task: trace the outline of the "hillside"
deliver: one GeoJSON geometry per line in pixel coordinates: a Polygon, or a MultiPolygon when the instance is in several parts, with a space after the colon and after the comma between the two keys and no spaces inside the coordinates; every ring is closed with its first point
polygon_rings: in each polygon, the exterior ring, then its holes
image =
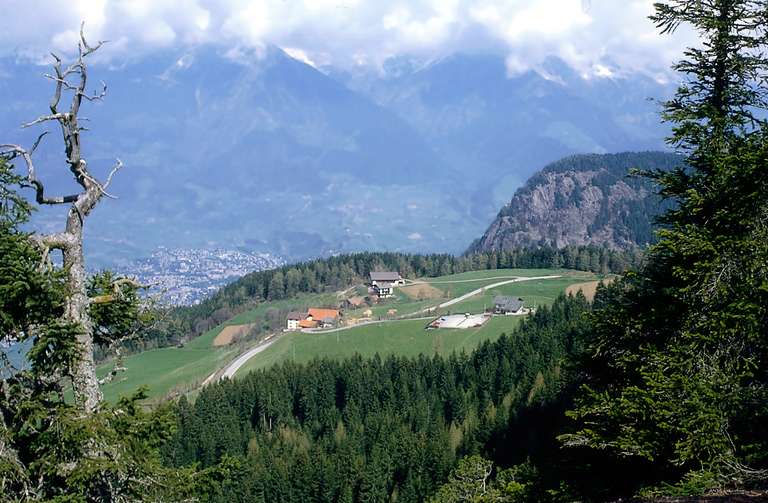
{"type": "Polygon", "coordinates": [[[659,152],[600,154],[570,156],[549,165],[529,179],[515,194],[512,199],[501,211],[481,238],[471,245],[469,252],[487,252],[543,245],[556,247],[594,245],[623,250],[645,245],[654,240],[652,226],[653,220],[669,203],[663,202],[656,195],[651,182],[644,178],[627,176],[632,168],[651,170],[656,169],[667,170],[681,163],[676,155],[659,152]]]}
{"type": "MultiPolygon", "coordinates": [[[[440,354],[447,357],[455,352],[470,352],[485,341],[494,341],[505,333],[510,334],[518,325],[523,317],[505,316],[494,318],[482,327],[458,330],[425,331],[426,324],[440,315],[467,312],[480,313],[492,304],[496,294],[524,297],[526,307],[541,307],[550,305],[571,286],[599,278],[593,273],[562,269],[521,269],[517,268],[476,271],[420,279],[411,285],[427,284],[433,293],[429,296],[421,296],[406,288],[397,289],[394,297],[372,307],[372,322],[347,325],[338,330],[322,332],[283,332],[286,313],[293,310],[303,311],[312,306],[336,307],[346,296],[341,292],[301,294],[282,300],[269,300],[221,321],[200,336],[176,346],[148,350],[125,357],[120,364],[125,368],[103,387],[104,395],[111,402],[144,386],[148,386],[148,396],[152,401],[195,391],[211,375],[222,369],[239,355],[271,338],[274,343],[262,353],[248,361],[237,373],[237,377],[246,376],[251,370],[267,368],[288,361],[303,363],[317,358],[342,359],[358,355],[366,357],[393,355],[411,356],[440,354]],[[236,337],[223,343],[217,343],[217,336],[228,327],[249,327],[259,325],[262,330],[236,337]],[[468,295],[466,299],[446,307],[439,307],[444,301],[468,295]],[[422,311],[435,307],[428,313],[422,311]]],[[[116,364],[108,360],[99,367],[99,377],[107,375],[116,364]]],[[[360,310],[347,310],[347,319],[363,318],[360,310]]],[[[366,290],[361,284],[356,288],[366,290]]]]}

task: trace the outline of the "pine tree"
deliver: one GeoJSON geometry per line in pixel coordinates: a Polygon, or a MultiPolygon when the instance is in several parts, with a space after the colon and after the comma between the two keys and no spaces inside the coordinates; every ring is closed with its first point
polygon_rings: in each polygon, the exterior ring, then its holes
{"type": "Polygon", "coordinates": [[[661,194],[678,204],[663,216],[659,242],[650,248],[646,265],[622,284],[605,289],[595,320],[595,334],[584,369],[588,378],[572,416],[578,421],[580,432],[562,437],[568,445],[586,445],[620,459],[638,462],[646,468],[632,472],[638,485],[663,482],[696,483],[698,490],[711,486],[752,483],[768,475],[768,438],[762,426],[768,421],[768,379],[763,370],[768,364],[768,246],[768,130],[758,111],[766,108],[768,61],[763,54],[768,46],[768,3],[764,0],[679,0],[656,4],[652,19],[663,32],[672,32],[682,24],[689,24],[702,36],[702,47],[687,49],[685,58],[674,67],[687,78],[666,106],[663,117],[674,126],[669,143],[686,157],[686,165],[670,172],[647,173],[661,186],[661,194]]]}

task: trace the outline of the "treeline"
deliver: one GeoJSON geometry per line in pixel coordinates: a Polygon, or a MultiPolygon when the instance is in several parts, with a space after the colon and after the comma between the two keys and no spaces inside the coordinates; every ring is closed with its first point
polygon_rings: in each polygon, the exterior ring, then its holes
{"type": "MultiPolygon", "coordinates": [[[[589,306],[583,296],[558,298],[551,308],[542,308],[513,333],[482,345],[470,355],[422,357],[353,358],[342,361],[316,360],[303,366],[290,363],[252,373],[242,379],[215,384],[204,389],[193,405],[183,399],[177,404],[178,430],[162,452],[167,462],[177,467],[198,463],[204,467],[224,463],[229,471],[205,496],[210,501],[352,502],[395,501],[406,502],[425,501],[447,478],[459,458],[474,454],[511,460],[509,450],[501,448],[513,438],[530,438],[530,432],[513,428],[524,409],[555,400],[568,374],[563,364],[580,345],[589,306]]],[[[525,453],[521,449],[512,461],[524,462],[525,453]]]]}
{"type": "Polygon", "coordinates": [[[396,270],[407,278],[434,277],[479,270],[521,268],[565,268],[605,274],[612,273],[620,274],[640,263],[643,254],[638,250],[626,252],[591,246],[557,248],[543,247],[457,256],[446,254],[416,255],[397,253],[380,253],[366,252],[313,260],[266,271],[253,272],[224,287],[213,296],[197,305],[174,308],[158,326],[146,331],[141,340],[129,342],[128,350],[133,351],[179,344],[187,339],[195,337],[242,312],[252,308],[262,302],[293,298],[301,294],[342,290],[365,281],[372,270],[396,270]]]}

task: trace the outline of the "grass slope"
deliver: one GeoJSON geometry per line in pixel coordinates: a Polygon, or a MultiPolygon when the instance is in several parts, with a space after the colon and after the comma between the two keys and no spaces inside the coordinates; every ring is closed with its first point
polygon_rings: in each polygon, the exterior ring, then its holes
{"type": "Polygon", "coordinates": [[[368,357],[377,354],[384,356],[392,354],[411,356],[438,354],[447,355],[453,352],[465,351],[469,352],[483,341],[496,339],[503,333],[512,331],[520,322],[521,317],[496,317],[478,329],[454,330],[424,330],[429,320],[402,320],[358,327],[353,329],[329,333],[293,333],[284,336],[265,351],[253,358],[238,371],[237,376],[243,375],[250,371],[269,367],[283,361],[292,360],[301,363],[310,361],[315,358],[346,358],[357,354],[368,357]]]}
{"type": "MultiPolygon", "coordinates": [[[[513,329],[520,320],[514,317],[494,318],[481,329],[429,332],[423,330],[428,320],[405,320],[358,327],[337,333],[319,334],[294,333],[285,335],[271,347],[248,362],[237,374],[294,358],[301,362],[324,356],[342,358],[358,353],[365,356],[395,354],[410,356],[421,354],[448,354],[454,351],[470,351],[484,340],[492,340],[513,329]]],[[[335,292],[301,296],[295,299],[262,303],[253,309],[240,314],[191,341],[182,348],[166,348],[147,351],[125,358],[124,365],[128,370],[119,374],[114,381],[103,386],[105,397],[110,401],[131,393],[143,385],[148,386],[150,399],[162,398],[176,392],[185,393],[197,387],[206,378],[245,350],[245,345],[213,347],[213,340],[225,326],[251,323],[265,317],[268,309],[301,310],[313,306],[330,306],[338,301],[335,292]]],[[[494,296],[500,294],[523,296],[529,306],[548,304],[569,285],[595,279],[593,274],[566,270],[532,269],[475,271],[424,280],[443,292],[443,297],[423,300],[413,299],[402,293],[373,308],[373,318],[386,320],[388,309],[397,309],[397,316],[407,315],[490,284],[520,276],[565,275],[562,279],[536,280],[498,287],[440,312],[478,312],[491,304],[494,296]]],[[[99,367],[100,378],[113,368],[111,363],[99,367]]],[[[361,316],[362,310],[346,312],[348,317],[361,316]]],[[[365,293],[364,287],[348,294],[365,293]]]]}
{"type": "MultiPolygon", "coordinates": [[[[397,354],[407,356],[439,354],[446,355],[456,351],[470,351],[486,340],[495,340],[504,333],[508,333],[519,324],[521,317],[495,317],[479,329],[467,329],[426,331],[425,327],[437,314],[427,319],[409,320],[393,320],[379,324],[361,326],[347,330],[325,333],[288,333],[263,352],[251,359],[238,371],[237,376],[241,376],[250,371],[267,367],[285,361],[307,362],[315,358],[343,358],[358,354],[365,356],[397,354]]],[[[548,305],[570,285],[596,278],[593,274],[566,270],[517,269],[480,271],[441,277],[428,280],[429,284],[446,289],[446,298],[415,301],[402,294],[375,308],[374,317],[390,308],[398,308],[397,316],[415,312],[421,308],[434,305],[485,286],[502,281],[506,278],[562,275],[562,278],[526,281],[497,287],[438,312],[480,312],[493,305],[493,297],[497,295],[516,295],[524,298],[528,307],[548,305]]]]}
{"type": "MultiPolygon", "coordinates": [[[[241,345],[214,347],[212,342],[225,326],[236,325],[253,322],[264,317],[268,308],[287,309],[297,309],[312,305],[324,305],[335,302],[336,296],[332,294],[305,295],[294,299],[260,304],[256,308],[240,314],[187,343],[183,348],[171,347],[146,351],[126,357],[123,365],[127,370],[118,374],[113,381],[102,386],[106,400],[114,402],[120,397],[130,394],[142,386],[147,386],[150,399],[161,398],[175,392],[185,393],[195,388],[210,375],[230,361],[245,348],[241,345]]],[[[113,368],[113,363],[107,363],[97,368],[97,374],[101,378],[113,368]]]]}

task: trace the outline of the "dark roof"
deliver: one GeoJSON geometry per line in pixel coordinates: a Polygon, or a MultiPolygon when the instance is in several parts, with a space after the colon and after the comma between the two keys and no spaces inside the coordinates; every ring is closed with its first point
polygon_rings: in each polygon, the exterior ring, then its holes
{"type": "Polygon", "coordinates": [[[386,271],[384,272],[370,272],[370,277],[371,281],[386,281],[390,282],[399,281],[401,277],[399,272],[386,271]]]}
{"type": "Polygon", "coordinates": [[[287,319],[290,320],[301,320],[305,318],[305,314],[304,314],[297,312],[289,312],[287,315],[287,319]]]}
{"type": "Polygon", "coordinates": [[[517,312],[523,305],[523,299],[521,298],[506,296],[496,296],[494,299],[494,303],[498,309],[502,309],[506,311],[517,312]]]}

